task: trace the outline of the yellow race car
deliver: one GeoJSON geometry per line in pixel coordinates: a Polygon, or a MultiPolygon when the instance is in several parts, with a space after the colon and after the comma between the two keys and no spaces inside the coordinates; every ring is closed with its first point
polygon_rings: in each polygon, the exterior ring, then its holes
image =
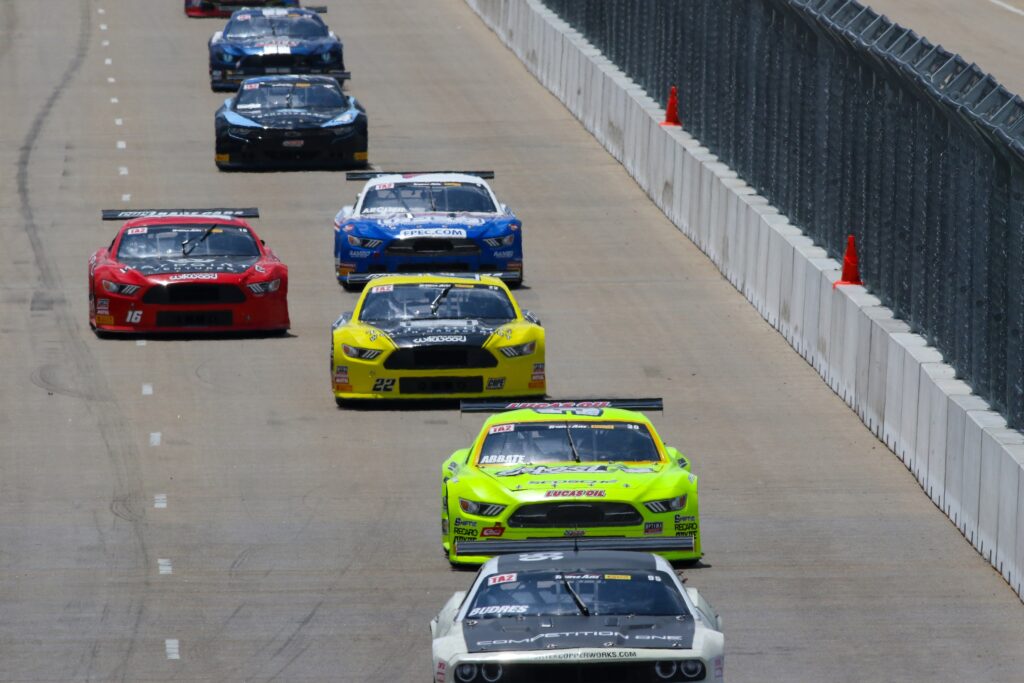
{"type": "Polygon", "coordinates": [[[416,399],[544,396],[546,389],[544,331],[535,315],[521,309],[504,283],[496,278],[477,275],[387,275],[374,280],[364,289],[353,312],[344,314],[333,324],[331,366],[333,392],[339,405],[350,399],[416,399]]]}

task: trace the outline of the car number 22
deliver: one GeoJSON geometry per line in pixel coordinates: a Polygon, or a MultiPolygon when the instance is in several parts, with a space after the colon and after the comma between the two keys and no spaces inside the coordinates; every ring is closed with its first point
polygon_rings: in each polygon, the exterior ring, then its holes
{"type": "Polygon", "coordinates": [[[375,380],[372,391],[375,392],[392,392],[395,383],[395,379],[385,378],[380,378],[375,380]]]}

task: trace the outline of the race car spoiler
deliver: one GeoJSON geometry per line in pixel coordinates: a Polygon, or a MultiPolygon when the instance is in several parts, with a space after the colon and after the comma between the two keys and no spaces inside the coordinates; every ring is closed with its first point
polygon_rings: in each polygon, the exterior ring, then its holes
{"type": "Polygon", "coordinates": [[[430,276],[453,277],[478,280],[480,276],[493,277],[498,278],[504,281],[517,282],[522,278],[522,273],[518,271],[508,271],[506,272],[433,272],[411,273],[350,273],[347,277],[347,282],[352,285],[365,284],[379,278],[391,276],[415,276],[419,275],[430,276]]]}
{"type": "Polygon", "coordinates": [[[259,218],[259,209],[254,207],[246,208],[216,208],[200,209],[192,208],[170,209],[105,209],[101,211],[102,220],[128,220],[138,218],[181,216],[223,216],[241,218],[259,218]]]}
{"type": "Polygon", "coordinates": [[[569,538],[542,538],[509,540],[503,539],[467,541],[455,540],[455,554],[470,556],[476,555],[489,556],[506,554],[557,551],[569,552],[579,550],[619,550],[657,552],[680,551],[693,551],[695,545],[693,536],[637,538],[633,537],[590,537],[585,536],[569,538]]]}
{"type": "Polygon", "coordinates": [[[613,398],[611,399],[568,399],[545,401],[530,400],[516,401],[486,401],[464,400],[460,402],[460,412],[467,413],[490,412],[502,412],[521,409],[560,409],[569,410],[573,409],[616,408],[634,410],[663,411],[663,398],[613,398]]]}
{"type": "Polygon", "coordinates": [[[378,177],[391,175],[412,176],[428,174],[458,174],[474,176],[484,179],[492,179],[496,176],[494,170],[475,171],[453,170],[435,170],[433,171],[359,171],[346,173],[346,180],[350,181],[361,180],[369,180],[378,177]]]}

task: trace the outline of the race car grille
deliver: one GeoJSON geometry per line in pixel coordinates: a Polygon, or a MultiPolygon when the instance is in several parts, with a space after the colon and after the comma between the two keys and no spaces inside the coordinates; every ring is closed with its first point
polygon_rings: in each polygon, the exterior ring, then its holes
{"type": "Polygon", "coordinates": [[[263,55],[250,55],[243,57],[239,65],[239,69],[293,68],[305,66],[306,62],[305,57],[299,55],[265,54],[263,55]]]}
{"type": "Polygon", "coordinates": [[[494,355],[479,347],[447,345],[404,348],[392,352],[384,362],[384,368],[398,370],[468,369],[473,368],[493,368],[499,363],[494,355]]]}
{"type": "Polygon", "coordinates": [[[155,324],[159,327],[226,327],[233,325],[233,316],[231,311],[158,311],[155,324]]]}
{"type": "Polygon", "coordinates": [[[483,377],[439,377],[417,378],[399,378],[399,389],[402,394],[444,394],[467,393],[483,393],[483,377]]]}
{"type": "Polygon", "coordinates": [[[697,678],[684,679],[679,672],[667,678],[660,677],[656,671],[654,662],[632,662],[628,663],[608,662],[589,663],[505,664],[501,683],[620,683],[625,680],[634,683],[666,683],[685,680],[696,681],[705,680],[706,672],[699,673],[697,678]]]}
{"type": "Polygon", "coordinates": [[[245,301],[245,295],[239,287],[232,285],[212,284],[182,283],[151,287],[143,297],[143,302],[150,304],[173,305],[217,304],[221,303],[241,303],[245,301]]]}
{"type": "Polygon", "coordinates": [[[639,512],[632,506],[626,503],[607,503],[577,501],[528,504],[522,506],[512,514],[508,521],[508,527],[531,528],[560,528],[577,526],[600,527],[634,526],[642,523],[643,519],[639,512]]]}
{"type": "Polygon", "coordinates": [[[432,255],[443,254],[472,255],[480,253],[480,249],[476,242],[470,239],[450,238],[416,238],[415,239],[395,240],[390,243],[386,250],[386,254],[399,255],[408,255],[413,254],[432,255]]]}

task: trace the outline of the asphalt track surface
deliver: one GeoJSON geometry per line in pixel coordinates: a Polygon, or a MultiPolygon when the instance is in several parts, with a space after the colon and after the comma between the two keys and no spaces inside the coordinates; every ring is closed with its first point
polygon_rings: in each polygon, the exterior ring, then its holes
{"type": "MultiPolygon", "coordinates": [[[[179,0],[66,0],[60,3],[0,2],[0,374],[0,681],[426,681],[430,674],[428,620],[472,575],[451,571],[438,550],[439,463],[471,438],[482,420],[441,406],[412,410],[338,410],[329,391],[327,360],[329,323],[355,301],[332,280],[331,217],[358,189],[332,173],[221,174],[212,165],[212,117],[221,98],[207,89],[205,40],[221,23],[184,18],[179,0]],[[98,221],[101,207],[260,206],[259,232],[291,267],[292,335],[280,338],[106,341],[92,336],[86,318],[86,260],[118,227],[98,221]]],[[[547,324],[550,390],[555,396],[663,395],[667,411],[656,419],[664,437],[691,457],[700,476],[705,562],[684,573],[723,614],[727,635],[727,674],[732,681],[1019,681],[1024,670],[1024,610],[1018,598],[920,491],[912,476],[636,187],[626,174],[458,0],[331,2],[328,19],[345,40],[351,87],[371,113],[371,159],[379,168],[495,168],[494,188],[525,220],[527,282],[519,298],[547,324]]]]}

